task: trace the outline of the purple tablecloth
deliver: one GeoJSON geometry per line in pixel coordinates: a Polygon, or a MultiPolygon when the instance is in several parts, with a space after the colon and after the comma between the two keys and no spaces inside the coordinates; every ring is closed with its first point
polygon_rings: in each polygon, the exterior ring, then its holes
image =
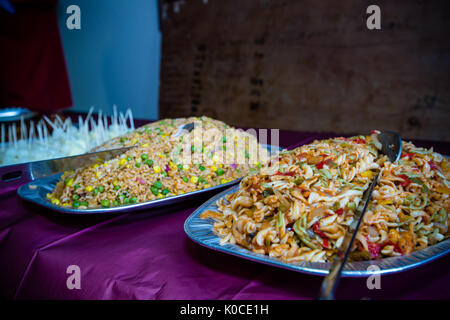
{"type": "MultiPolygon", "coordinates": [[[[24,202],[13,191],[0,196],[0,295],[5,298],[37,299],[314,299],[317,295],[322,278],[259,264],[210,250],[194,243],[184,234],[183,227],[185,219],[210,196],[195,199],[170,207],[112,216],[70,216],[58,214],[24,202]],[[78,265],[81,272],[81,289],[68,289],[66,282],[69,276],[66,272],[69,265],[78,265]]],[[[340,283],[337,298],[408,299],[450,299],[450,256],[445,256],[420,268],[393,275],[381,276],[381,290],[368,290],[365,278],[343,278],[340,283]]],[[[330,135],[281,131],[280,142],[283,147],[306,143],[330,135]]],[[[427,146],[434,145],[436,151],[450,154],[450,143],[432,143],[421,141],[419,145],[427,146]]]]}

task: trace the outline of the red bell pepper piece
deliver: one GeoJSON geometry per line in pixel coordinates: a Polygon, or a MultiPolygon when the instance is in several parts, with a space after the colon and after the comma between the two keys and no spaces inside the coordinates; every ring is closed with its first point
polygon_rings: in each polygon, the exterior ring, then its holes
{"type": "Polygon", "coordinates": [[[407,175],[403,174],[398,177],[401,177],[404,181],[400,183],[401,186],[406,187],[411,183],[411,182],[408,177],[407,175]]]}
{"type": "Polygon", "coordinates": [[[352,141],[356,143],[359,144],[366,144],[366,140],[364,139],[356,139],[352,141]]]}
{"type": "Polygon", "coordinates": [[[429,163],[427,164],[429,164],[431,169],[433,170],[437,170],[438,168],[438,166],[431,160],[427,162],[429,163]]]}
{"type": "Polygon", "coordinates": [[[368,246],[368,250],[372,258],[372,259],[376,259],[379,255],[381,251],[381,245],[376,243],[371,242],[369,241],[367,236],[366,235],[366,239],[368,246]]]}
{"type": "Polygon", "coordinates": [[[323,168],[326,163],[328,165],[331,161],[331,159],[327,159],[329,160],[322,161],[316,164],[316,167],[318,170],[323,169],[323,168]]]}
{"type": "Polygon", "coordinates": [[[406,157],[411,158],[416,154],[412,153],[403,153],[401,156],[401,158],[405,158],[406,157]]]}
{"type": "Polygon", "coordinates": [[[323,239],[326,239],[327,237],[319,228],[320,221],[317,221],[313,226],[313,231],[323,239]]]}
{"type": "Polygon", "coordinates": [[[274,175],[290,176],[294,176],[297,174],[294,172],[289,172],[283,173],[279,171],[274,175]]]}

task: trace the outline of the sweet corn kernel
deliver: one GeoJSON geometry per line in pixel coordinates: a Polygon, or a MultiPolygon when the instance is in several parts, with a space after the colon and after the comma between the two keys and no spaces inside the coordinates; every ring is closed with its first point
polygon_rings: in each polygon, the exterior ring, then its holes
{"type": "Polygon", "coordinates": [[[182,191],[179,191],[178,194],[184,194],[186,192],[182,191]]]}
{"type": "Polygon", "coordinates": [[[372,171],[368,170],[366,171],[362,173],[361,172],[361,176],[371,178],[373,174],[372,171]]]}
{"type": "Polygon", "coordinates": [[[137,143],[137,139],[135,138],[134,137],[131,141],[131,144],[136,144],[137,143]]]}
{"type": "Polygon", "coordinates": [[[117,186],[119,184],[118,180],[114,180],[116,181],[113,181],[113,186],[117,186]]]}
{"type": "Polygon", "coordinates": [[[73,184],[74,180],[72,177],[71,180],[70,178],[66,185],[69,186],[71,186],[73,184]]]}
{"type": "Polygon", "coordinates": [[[93,167],[93,169],[95,169],[99,167],[101,165],[97,164],[94,164],[93,167]]]}
{"type": "Polygon", "coordinates": [[[222,178],[220,181],[221,184],[227,183],[229,181],[226,179],[222,178]]]}
{"type": "Polygon", "coordinates": [[[51,199],[51,193],[49,193],[46,195],[47,199],[51,199]]]}
{"type": "Polygon", "coordinates": [[[198,181],[198,177],[192,176],[190,179],[191,183],[196,184],[198,181]]]}
{"type": "Polygon", "coordinates": [[[71,204],[67,203],[63,203],[62,205],[65,207],[69,206],[71,204]]]}
{"type": "Polygon", "coordinates": [[[144,144],[143,143],[141,147],[147,147],[150,145],[147,143],[144,144]]]}
{"type": "Polygon", "coordinates": [[[390,198],[389,200],[385,200],[379,203],[382,205],[388,205],[393,203],[393,202],[390,198]]]}
{"type": "Polygon", "coordinates": [[[220,160],[218,155],[214,155],[212,158],[213,162],[216,163],[220,160]]]}
{"type": "Polygon", "coordinates": [[[206,184],[205,183],[204,188],[208,188],[211,187],[211,184],[206,184]]]}
{"type": "Polygon", "coordinates": [[[125,158],[123,158],[119,160],[119,164],[120,166],[124,165],[127,161],[127,159],[125,158]]]}
{"type": "Polygon", "coordinates": [[[54,197],[51,201],[52,204],[59,205],[60,203],[61,202],[57,199],[55,198],[54,197]]]}
{"type": "Polygon", "coordinates": [[[88,186],[84,189],[88,192],[92,192],[94,188],[92,186],[88,186]]]}
{"type": "Polygon", "coordinates": [[[212,166],[211,167],[212,172],[213,171],[217,171],[219,169],[214,165],[212,166]]]}
{"type": "Polygon", "coordinates": [[[101,173],[100,172],[96,172],[96,176],[98,179],[101,175],[101,173]]]}
{"type": "Polygon", "coordinates": [[[161,172],[161,168],[158,166],[154,166],[153,169],[155,173],[157,173],[161,172]]]}

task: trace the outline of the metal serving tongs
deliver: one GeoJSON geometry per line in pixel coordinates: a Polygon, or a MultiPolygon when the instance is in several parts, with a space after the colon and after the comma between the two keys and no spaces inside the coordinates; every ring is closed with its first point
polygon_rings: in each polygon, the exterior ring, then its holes
{"type": "Polygon", "coordinates": [[[73,170],[101,162],[109,160],[125,152],[134,147],[135,146],[126,147],[89,153],[73,156],[24,163],[0,167],[0,194],[3,189],[8,189],[16,188],[25,183],[66,171],[73,170]]]}
{"type": "MultiPolygon", "coordinates": [[[[345,234],[344,239],[330,267],[330,271],[323,281],[321,287],[319,299],[324,300],[330,300],[334,299],[335,292],[337,288],[341,275],[343,269],[352,247],[355,238],[365,213],[373,191],[377,183],[380,173],[378,173],[369,188],[364,194],[361,203],[364,207],[359,206],[355,213],[355,218],[345,234]]],[[[391,162],[395,162],[400,158],[402,150],[402,140],[399,134],[392,132],[381,132],[376,136],[381,144],[381,152],[387,156],[391,162]]]]}

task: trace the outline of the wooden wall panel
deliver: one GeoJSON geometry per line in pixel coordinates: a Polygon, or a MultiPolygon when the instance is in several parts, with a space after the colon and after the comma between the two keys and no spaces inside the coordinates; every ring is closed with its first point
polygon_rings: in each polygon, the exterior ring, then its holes
{"type": "Polygon", "coordinates": [[[307,131],[329,131],[341,133],[365,133],[373,129],[387,129],[399,131],[404,137],[450,141],[450,46],[449,37],[450,13],[448,1],[414,1],[410,0],[376,1],[382,12],[382,29],[371,31],[366,28],[366,9],[373,1],[344,0],[336,1],[260,0],[233,1],[228,0],[161,1],[163,35],[160,92],[160,117],[173,117],[193,115],[207,115],[237,126],[291,129],[307,131]]]}

